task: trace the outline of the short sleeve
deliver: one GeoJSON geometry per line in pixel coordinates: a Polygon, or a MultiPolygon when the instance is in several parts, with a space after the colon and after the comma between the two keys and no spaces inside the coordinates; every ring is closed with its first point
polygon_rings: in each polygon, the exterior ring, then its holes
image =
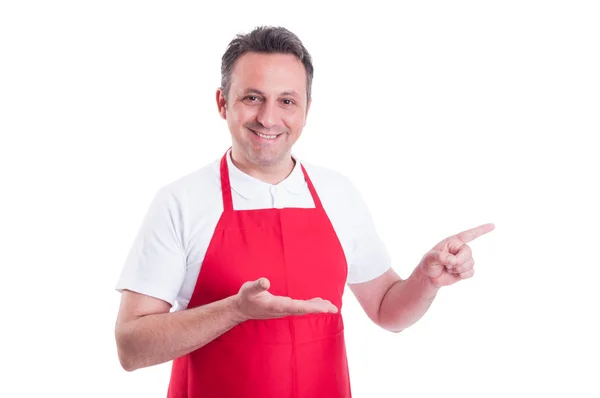
{"type": "Polygon", "coordinates": [[[347,284],[353,284],[367,282],[385,273],[391,266],[391,259],[388,251],[384,243],[381,239],[378,233],[367,205],[359,192],[353,184],[348,180],[348,196],[350,200],[352,218],[351,235],[350,239],[351,245],[348,257],[348,273],[347,284]]]}
{"type": "Polygon", "coordinates": [[[161,188],[156,194],[131,247],[116,287],[117,291],[121,292],[126,289],[163,300],[173,305],[184,281],[186,268],[186,262],[181,239],[181,213],[175,197],[165,188],[161,188]]]}

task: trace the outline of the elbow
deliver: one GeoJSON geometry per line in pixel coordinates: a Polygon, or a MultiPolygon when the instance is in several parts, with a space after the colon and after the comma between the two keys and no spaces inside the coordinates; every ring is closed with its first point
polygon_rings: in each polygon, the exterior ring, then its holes
{"type": "Polygon", "coordinates": [[[387,331],[392,333],[397,334],[403,331],[404,329],[405,328],[400,328],[389,325],[380,325],[382,324],[378,325],[383,329],[387,331]]]}
{"type": "Polygon", "coordinates": [[[119,352],[119,361],[123,369],[128,372],[131,372],[137,369],[138,369],[133,360],[128,356],[119,352]]]}
{"type": "Polygon", "coordinates": [[[381,328],[389,332],[395,333],[399,333],[403,331],[405,328],[400,327],[392,322],[387,321],[383,320],[379,314],[378,314],[377,318],[372,320],[374,323],[381,328]]]}
{"type": "Polygon", "coordinates": [[[397,334],[398,333],[402,332],[405,328],[399,327],[399,325],[396,325],[392,322],[387,322],[383,320],[379,317],[374,323],[381,328],[389,332],[397,334]]]}
{"type": "Polygon", "coordinates": [[[118,358],[121,366],[125,371],[130,372],[134,371],[141,367],[136,361],[136,357],[132,351],[129,336],[121,330],[117,329],[115,334],[117,347],[118,358]]]}

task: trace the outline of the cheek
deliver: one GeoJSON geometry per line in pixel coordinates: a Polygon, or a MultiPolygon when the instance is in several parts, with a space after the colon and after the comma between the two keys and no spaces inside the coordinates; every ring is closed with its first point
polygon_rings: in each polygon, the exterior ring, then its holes
{"type": "Polygon", "coordinates": [[[305,123],[305,119],[302,114],[297,114],[293,115],[289,115],[288,117],[284,118],[284,122],[287,126],[289,128],[295,131],[295,132],[299,132],[303,128],[305,123]]]}
{"type": "Polygon", "coordinates": [[[237,124],[242,126],[247,123],[252,122],[256,119],[256,110],[250,107],[249,107],[238,110],[236,113],[236,122],[237,124]]]}
{"type": "Polygon", "coordinates": [[[230,128],[232,128],[236,129],[243,126],[248,120],[248,117],[245,112],[241,111],[238,109],[234,109],[228,113],[228,120],[230,128]]]}

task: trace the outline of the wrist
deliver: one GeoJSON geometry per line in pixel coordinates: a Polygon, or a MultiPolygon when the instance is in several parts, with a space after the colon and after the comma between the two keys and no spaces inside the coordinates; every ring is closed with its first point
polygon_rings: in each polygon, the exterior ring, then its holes
{"type": "Polygon", "coordinates": [[[438,286],[431,277],[428,276],[420,264],[416,269],[411,276],[420,287],[424,291],[430,295],[435,296],[439,290],[441,286],[438,286]]]}
{"type": "Polygon", "coordinates": [[[244,322],[250,319],[243,311],[240,302],[238,295],[234,295],[225,299],[227,302],[227,310],[231,315],[236,325],[244,322]]]}

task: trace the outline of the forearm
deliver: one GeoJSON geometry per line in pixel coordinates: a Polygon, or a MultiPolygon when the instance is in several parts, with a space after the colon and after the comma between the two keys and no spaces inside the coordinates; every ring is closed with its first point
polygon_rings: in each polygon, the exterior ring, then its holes
{"type": "Polygon", "coordinates": [[[123,367],[129,371],[166,362],[187,354],[205,345],[244,321],[235,304],[234,296],[200,307],[177,312],[148,315],[126,322],[116,330],[116,337],[120,360],[123,367]]]}
{"type": "Polygon", "coordinates": [[[378,324],[385,329],[394,332],[399,332],[415,323],[426,313],[434,299],[439,289],[432,284],[428,277],[421,273],[418,267],[408,279],[394,283],[383,297],[379,311],[378,324]]]}

